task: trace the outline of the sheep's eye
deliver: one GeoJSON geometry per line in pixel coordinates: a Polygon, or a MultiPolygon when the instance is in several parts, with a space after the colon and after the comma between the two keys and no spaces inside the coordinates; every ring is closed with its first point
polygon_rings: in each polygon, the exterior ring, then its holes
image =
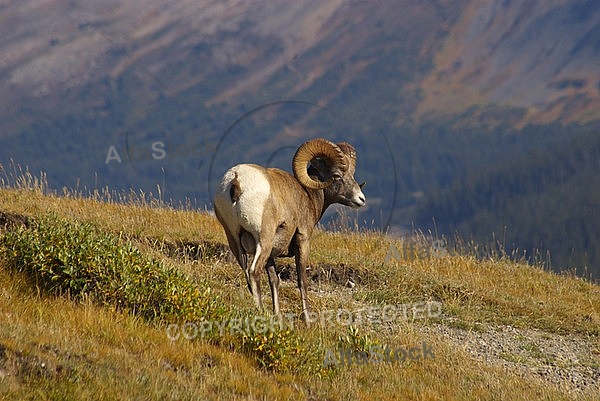
{"type": "Polygon", "coordinates": [[[334,174],[333,177],[333,178],[335,181],[339,181],[342,177],[342,176],[338,174],[334,174]]]}

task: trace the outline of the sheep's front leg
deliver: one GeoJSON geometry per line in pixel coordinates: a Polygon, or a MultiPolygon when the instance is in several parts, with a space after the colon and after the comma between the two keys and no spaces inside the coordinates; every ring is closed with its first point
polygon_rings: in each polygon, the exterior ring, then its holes
{"type": "Polygon", "coordinates": [[[297,247],[295,257],[296,266],[298,281],[298,287],[300,291],[302,303],[302,311],[303,317],[307,325],[309,324],[309,319],[310,307],[307,292],[307,274],[306,269],[308,265],[309,251],[309,236],[298,233],[296,234],[297,247]]]}

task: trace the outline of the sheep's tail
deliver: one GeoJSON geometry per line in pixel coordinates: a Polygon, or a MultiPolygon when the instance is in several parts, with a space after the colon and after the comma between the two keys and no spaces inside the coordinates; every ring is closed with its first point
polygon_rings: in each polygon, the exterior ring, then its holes
{"type": "Polygon", "coordinates": [[[241,195],[241,188],[240,183],[238,179],[238,174],[236,171],[233,179],[230,184],[229,194],[232,203],[236,203],[239,199],[241,195]]]}

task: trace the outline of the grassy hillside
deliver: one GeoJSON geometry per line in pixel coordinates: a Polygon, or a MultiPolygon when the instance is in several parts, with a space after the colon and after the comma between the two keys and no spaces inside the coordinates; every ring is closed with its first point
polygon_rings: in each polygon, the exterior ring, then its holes
{"type": "Polygon", "coordinates": [[[142,195],[98,193],[86,198],[67,190],[62,196],[44,194],[43,181],[25,175],[18,187],[0,190],[0,394],[3,399],[299,399],[316,400],[385,399],[594,400],[600,395],[600,288],[579,278],[553,274],[535,266],[492,255],[480,260],[467,251],[448,250],[424,237],[404,242],[373,232],[317,232],[312,243],[309,297],[316,315],[310,328],[298,320],[300,300],[289,258],[278,265],[282,281],[281,302],[286,324],[266,324],[272,317],[254,310],[241,270],[226,252],[224,234],[213,215],[184,208],[175,209],[142,195]],[[392,349],[417,347],[422,358],[388,362],[383,351],[363,365],[359,353],[387,348],[392,349]],[[325,364],[341,349],[355,356],[352,364],[325,364]],[[222,324],[223,330],[209,329],[209,322],[222,324]]]}

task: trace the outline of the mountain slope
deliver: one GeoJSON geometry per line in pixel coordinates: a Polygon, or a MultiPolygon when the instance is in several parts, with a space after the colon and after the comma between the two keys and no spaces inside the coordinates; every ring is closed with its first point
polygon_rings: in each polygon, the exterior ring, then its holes
{"type": "Polygon", "coordinates": [[[448,39],[444,41],[443,49],[435,56],[435,68],[422,83],[424,99],[419,106],[420,115],[433,111],[446,114],[459,113],[471,106],[482,106],[493,103],[525,108],[528,112],[521,123],[546,123],[556,121],[573,121],[584,122],[599,119],[600,77],[595,66],[600,64],[600,4],[594,1],[514,1],[491,0],[469,2],[455,25],[450,28],[448,39]]]}
{"type": "MultiPolygon", "coordinates": [[[[338,90],[358,85],[365,80],[372,84],[384,78],[368,74],[383,62],[396,74],[403,74],[402,58],[385,60],[386,53],[405,46],[412,62],[406,65],[412,83],[403,89],[413,94],[422,93],[417,115],[422,116],[429,112],[460,113],[476,105],[495,104],[526,108],[528,112],[522,122],[576,121],[583,122],[599,118],[600,80],[595,67],[600,60],[600,6],[594,1],[508,2],[501,1],[387,2],[284,2],[271,6],[260,2],[197,2],[181,0],[167,4],[152,0],[129,3],[120,1],[82,2],[26,0],[18,2],[7,2],[0,7],[2,60],[0,67],[4,107],[14,112],[27,100],[45,98],[55,101],[74,92],[85,98],[81,87],[109,78],[116,80],[135,65],[146,86],[172,96],[219,76],[218,91],[207,98],[208,104],[237,104],[239,99],[261,90],[268,81],[285,70],[294,82],[273,95],[290,98],[302,93],[327,73],[339,68],[338,90]],[[432,71],[423,70],[424,63],[434,55],[432,71]]],[[[336,93],[324,93],[314,100],[325,106],[336,97],[336,93]]],[[[396,118],[410,118],[400,103],[395,105],[396,118]]],[[[54,111],[59,104],[40,101],[36,106],[45,106],[54,111]]]]}

